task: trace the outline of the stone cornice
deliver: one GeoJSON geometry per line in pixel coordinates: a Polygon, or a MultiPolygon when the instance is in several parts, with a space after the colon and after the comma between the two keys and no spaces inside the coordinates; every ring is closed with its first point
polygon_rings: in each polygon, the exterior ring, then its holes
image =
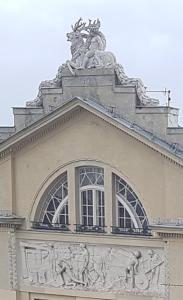
{"type": "Polygon", "coordinates": [[[157,144],[135,131],[120,123],[118,119],[108,113],[101,106],[101,108],[94,104],[91,104],[91,101],[85,101],[77,97],[67,102],[57,109],[31,125],[12,136],[7,140],[0,145],[0,160],[12,153],[15,153],[27,145],[36,141],[40,138],[43,137],[69,120],[72,119],[84,109],[90,112],[114,126],[140,142],[154,151],[159,153],[162,156],[168,160],[181,167],[183,167],[183,160],[172,153],[166,149],[157,144]]]}
{"type": "Polygon", "coordinates": [[[183,233],[168,232],[159,232],[157,233],[159,237],[164,238],[165,238],[172,239],[170,238],[177,239],[182,239],[183,237],[183,233]]]}
{"type": "Polygon", "coordinates": [[[24,218],[14,217],[0,217],[0,228],[12,228],[16,229],[20,227],[23,223],[24,222],[24,218]]]}
{"type": "Polygon", "coordinates": [[[165,225],[161,224],[163,225],[151,225],[150,228],[156,235],[162,238],[172,239],[182,239],[183,237],[183,226],[178,226],[171,224],[173,225],[165,225]]]}
{"type": "Polygon", "coordinates": [[[123,130],[123,132],[127,134],[131,137],[137,140],[144,145],[157,153],[162,156],[169,161],[182,168],[183,166],[183,160],[180,158],[169,152],[168,150],[164,149],[159,145],[154,143],[154,142],[147,139],[143,136],[136,132],[131,130],[131,129],[126,127],[123,125],[119,124],[119,123],[116,117],[112,118],[109,116],[102,116],[100,111],[96,111],[95,114],[95,115],[99,116],[99,118],[104,120],[113,125],[117,128],[123,130]]]}
{"type": "Polygon", "coordinates": [[[29,127],[28,127],[9,138],[9,139],[0,145],[0,159],[1,159],[11,154],[11,153],[15,153],[20,150],[27,145],[36,141],[40,138],[42,138],[55,129],[59,127],[69,120],[71,119],[81,111],[81,107],[79,107],[75,108],[74,106],[72,111],[67,110],[67,111],[64,110],[58,117],[57,114],[53,114],[56,112],[51,113],[40,120],[36,122],[29,127]]]}

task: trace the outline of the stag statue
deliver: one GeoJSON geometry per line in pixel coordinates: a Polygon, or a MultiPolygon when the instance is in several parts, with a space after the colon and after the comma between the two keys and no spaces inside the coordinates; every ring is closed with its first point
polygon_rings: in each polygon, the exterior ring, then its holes
{"type": "Polygon", "coordinates": [[[42,89],[47,88],[60,87],[62,83],[62,79],[63,73],[65,69],[69,69],[72,75],[76,75],[75,70],[79,69],[102,68],[113,68],[117,77],[118,83],[124,86],[135,86],[139,100],[142,105],[147,105],[156,104],[159,102],[155,99],[149,98],[146,94],[146,90],[144,85],[140,79],[130,78],[126,75],[122,66],[116,62],[115,56],[111,52],[105,51],[106,47],[106,40],[104,34],[100,30],[100,23],[99,19],[93,21],[89,20],[88,24],[86,26],[86,22],[82,22],[81,18],[72,26],[72,32],[67,33],[67,40],[71,42],[71,51],[72,59],[67,61],[59,67],[56,76],[53,80],[44,81],[40,84],[39,88],[39,92],[35,100],[27,102],[27,106],[33,106],[37,107],[42,106],[42,89]]]}
{"type": "Polygon", "coordinates": [[[104,67],[105,68],[114,67],[116,63],[115,56],[111,52],[105,51],[106,45],[106,41],[105,37],[102,32],[99,31],[100,23],[99,19],[93,21],[89,20],[87,27],[85,22],[82,22],[81,17],[75,24],[72,28],[73,32],[67,33],[67,38],[71,43],[71,48],[70,46],[72,57],[71,61],[67,61],[67,65],[70,71],[74,74],[74,69],[100,68],[104,67]]]}

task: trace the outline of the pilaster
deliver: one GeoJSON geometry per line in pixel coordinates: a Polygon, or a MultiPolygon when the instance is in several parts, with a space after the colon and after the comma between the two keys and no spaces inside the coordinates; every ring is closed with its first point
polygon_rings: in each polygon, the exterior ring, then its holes
{"type": "Polygon", "coordinates": [[[69,165],[67,170],[68,180],[68,208],[69,218],[70,230],[73,231],[75,230],[76,218],[76,198],[75,200],[76,194],[76,189],[75,168],[72,167],[72,165],[69,165]]]}
{"type": "Polygon", "coordinates": [[[111,200],[113,195],[112,190],[112,178],[111,169],[107,166],[106,166],[104,174],[104,181],[105,199],[105,218],[106,232],[109,233],[111,232],[112,221],[113,217],[113,213],[110,205],[107,205],[107,203],[111,203],[111,200]]]}

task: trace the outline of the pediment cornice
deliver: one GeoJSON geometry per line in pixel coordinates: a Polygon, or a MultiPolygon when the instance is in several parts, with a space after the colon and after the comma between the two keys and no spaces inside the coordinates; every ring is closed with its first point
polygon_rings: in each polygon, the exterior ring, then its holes
{"type": "Polygon", "coordinates": [[[183,152],[181,153],[182,157],[173,153],[169,144],[165,142],[155,143],[155,140],[152,136],[152,140],[147,135],[147,132],[142,130],[142,132],[138,129],[137,131],[135,126],[127,121],[119,118],[110,113],[107,109],[96,103],[88,100],[86,101],[82,99],[75,97],[75,98],[65,103],[61,106],[52,112],[36,122],[12,136],[0,145],[0,159],[2,159],[13,153],[15,153],[20,150],[27,145],[35,142],[47,135],[52,131],[61,126],[68,121],[72,119],[78,115],[83,109],[93,114],[97,117],[119,129],[123,131],[124,133],[137,140],[145,146],[151,148],[151,149],[178,166],[183,167],[183,152]]]}
{"type": "Polygon", "coordinates": [[[161,225],[150,225],[150,229],[155,233],[155,235],[165,239],[182,239],[183,237],[183,226],[178,225],[174,224],[175,225],[171,224],[169,225],[167,224],[161,225]]]}
{"type": "Polygon", "coordinates": [[[0,146],[0,159],[1,159],[13,153],[15,153],[23,148],[27,145],[33,143],[37,141],[65,123],[71,119],[75,116],[81,111],[81,107],[75,103],[72,107],[68,106],[67,109],[64,109],[60,111],[60,109],[49,114],[41,119],[30,126],[22,130],[16,134],[11,137],[3,143],[0,146]]]}

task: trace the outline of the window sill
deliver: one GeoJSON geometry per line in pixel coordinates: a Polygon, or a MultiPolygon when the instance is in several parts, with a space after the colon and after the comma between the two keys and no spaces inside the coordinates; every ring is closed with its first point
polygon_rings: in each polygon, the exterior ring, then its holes
{"type": "Polygon", "coordinates": [[[82,232],[91,233],[105,233],[105,226],[97,226],[99,225],[90,226],[79,224],[75,224],[76,228],[75,231],[78,232],[84,233],[82,232]]]}
{"type": "Polygon", "coordinates": [[[70,231],[69,228],[69,223],[68,225],[60,224],[55,223],[54,225],[50,224],[46,224],[41,222],[32,222],[32,229],[44,230],[59,231],[70,231]]]}
{"type": "Polygon", "coordinates": [[[151,236],[151,230],[148,228],[124,228],[120,227],[112,226],[112,232],[110,233],[115,234],[124,235],[141,236],[151,236]]]}

